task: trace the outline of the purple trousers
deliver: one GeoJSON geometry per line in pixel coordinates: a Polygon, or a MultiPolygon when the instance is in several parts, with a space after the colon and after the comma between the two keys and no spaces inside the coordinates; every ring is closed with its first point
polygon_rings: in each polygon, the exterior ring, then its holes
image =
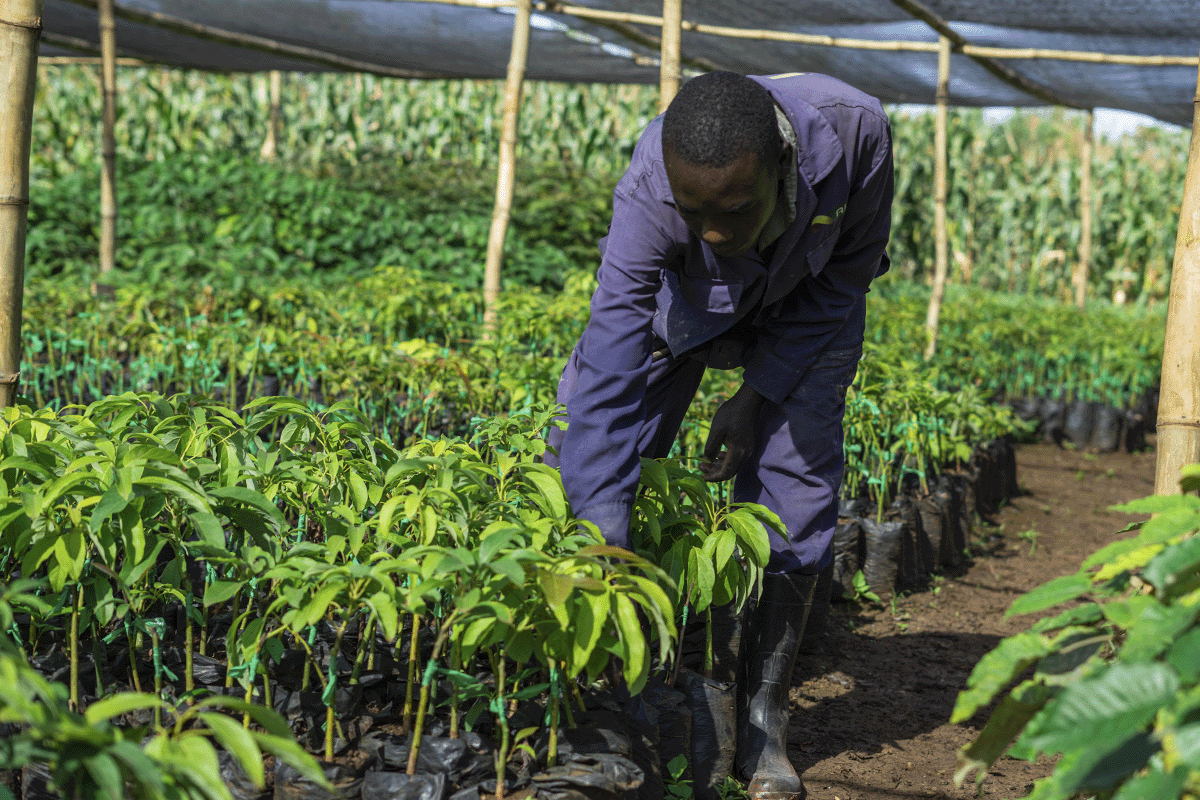
{"type": "MultiPolygon", "coordinates": [[[[760,503],[777,514],[786,527],[786,537],[770,531],[771,555],[767,572],[817,574],[832,558],[832,539],[837,520],[837,501],[844,470],[843,423],[846,390],[853,381],[861,354],[862,329],[860,321],[819,357],[784,403],[763,402],[754,452],[734,478],[733,501],[760,503]]],[[[667,357],[652,363],[645,399],[645,417],[636,441],[642,457],[660,458],[667,457],[706,368],[705,362],[693,357],[667,357]]],[[[571,354],[558,389],[558,401],[564,404],[577,388],[576,353],[571,354]]],[[[547,442],[557,450],[565,434],[555,427],[547,442]]],[[[559,465],[565,483],[570,481],[571,465],[559,465]]],[[[557,460],[547,453],[547,463],[557,466],[557,460]]]]}

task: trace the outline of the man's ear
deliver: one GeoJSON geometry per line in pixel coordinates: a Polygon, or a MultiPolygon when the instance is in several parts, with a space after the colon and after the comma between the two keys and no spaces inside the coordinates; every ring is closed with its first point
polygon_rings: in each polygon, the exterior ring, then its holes
{"type": "Polygon", "coordinates": [[[781,176],[788,167],[790,163],[793,151],[792,145],[786,142],[782,144],[778,165],[781,176]]]}

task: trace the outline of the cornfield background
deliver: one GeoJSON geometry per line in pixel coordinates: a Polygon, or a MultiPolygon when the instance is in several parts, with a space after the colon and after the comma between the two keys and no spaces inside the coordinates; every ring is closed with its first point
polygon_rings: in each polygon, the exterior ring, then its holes
{"type": "MultiPolygon", "coordinates": [[[[1070,298],[1070,274],[1079,249],[1082,115],[1060,111],[1045,117],[1018,114],[999,124],[986,123],[980,110],[955,110],[949,118],[951,282],[1063,300],[1070,298]]],[[[284,75],[276,159],[301,171],[364,170],[383,176],[448,162],[483,173],[495,168],[504,86],[494,81],[412,81],[360,75],[284,75]]],[[[1097,143],[1093,164],[1094,238],[1089,293],[1095,298],[1151,305],[1166,298],[1188,145],[1186,132],[1145,128],[1135,136],[1097,143]]],[[[186,157],[214,162],[259,155],[270,123],[267,76],[170,71],[138,66],[118,72],[118,158],[125,167],[186,157]]],[[[520,124],[518,158],[526,165],[548,165],[571,176],[612,185],[627,162],[638,131],[656,114],[656,87],[528,83],[520,124]]],[[[94,66],[44,66],[40,75],[34,125],[33,187],[99,170],[100,91],[94,66]]],[[[898,188],[890,253],[897,279],[929,281],[933,262],[932,182],[933,115],[893,113],[898,188]]]]}

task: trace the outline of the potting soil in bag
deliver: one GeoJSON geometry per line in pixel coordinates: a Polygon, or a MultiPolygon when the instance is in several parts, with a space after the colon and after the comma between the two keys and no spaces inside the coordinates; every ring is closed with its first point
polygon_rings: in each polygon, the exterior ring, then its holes
{"type": "MultiPolygon", "coordinates": [[[[930,571],[928,567],[922,564],[922,542],[923,533],[920,527],[919,516],[911,499],[903,494],[896,498],[888,512],[888,518],[901,523],[901,540],[897,566],[897,580],[899,585],[909,587],[918,585],[930,571]]],[[[929,550],[927,544],[923,548],[929,550]]]]}
{"type": "MultiPolygon", "coordinates": [[[[465,785],[472,780],[481,780],[495,774],[491,754],[484,748],[482,738],[477,733],[467,732],[462,737],[454,739],[448,737],[422,736],[415,771],[420,774],[444,774],[451,784],[465,785]]],[[[394,770],[406,770],[411,742],[411,737],[401,737],[378,732],[372,732],[363,736],[359,748],[375,757],[384,768],[394,770]]]]}
{"type": "Polygon", "coordinates": [[[401,772],[368,771],[363,778],[360,793],[362,800],[444,800],[447,794],[446,776],[442,773],[433,774],[425,773],[411,775],[401,772]]]}
{"type": "Polygon", "coordinates": [[[1047,443],[1060,444],[1064,437],[1064,432],[1066,405],[1062,402],[1048,397],[1043,399],[1040,413],[1041,421],[1040,429],[1043,441],[1047,443]]]}
{"type": "Polygon", "coordinates": [[[1146,448],[1146,435],[1148,428],[1146,420],[1142,412],[1135,408],[1125,412],[1122,442],[1125,452],[1131,453],[1138,452],[1146,448]]]}
{"type": "Polygon", "coordinates": [[[863,569],[864,577],[871,590],[882,598],[891,597],[896,585],[901,542],[903,531],[903,523],[899,521],[878,521],[873,518],[864,518],[862,522],[866,547],[866,557],[863,569]]]}
{"type": "MultiPolygon", "coordinates": [[[[640,718],[648,722],[657,731],[659,774],[667,774],[665,767],[675,758],[681,755],[690,763],[691,713],[686,695],[668,686],[659,680],[651,679],[643,690],[633,700],[635,707],[631,716],[635,721],[640,718]]],[[[690,779],[690,770],[684,776],[690,779]]]]}
{"type": "Polygon", "coordinates": [[[691,711],[691,733],[690,750],[693,792],[696,800],[719,800],[719,789],[731,773],[736,746],[737,711],[736,706],[736,685],[732,682],[719,682],[689,670],[681,670],[679,684],[688,698],[688,704],[691,711]]]}
{"type": "Polygon", "coordinates": [[[914,501],[919,518],[924,537],[929,549],[928,555],[932,562],[932,567],[936,568],[947,565],[948,561],[945,550],[948,543],[945,539],[944,534],[946,530],[946,515],[938,496],[934,491],[929,494],[914,501]]]}
{"type": "Polygon", "coordinates": [[[326,779],[333,785],[334,791],[330,793],[305,777],[298,771],[281,760],[277,760],[274,772],[275,783],[273,795],[274,800],[358,800],[361,796],[361,789],[365,769],[323,761],[319,761],[326,779]]]}
{"type": "Polygon", "coordinates": [[[62,800],[62,795],[57,791],[51,788],[52,778],[49,766],[41,763],[30,763],[22,767],[20,779],[20,797],[24,800],[62,800]]]}
{"type": "Polygon", "coordinates": [[[832,545],[832,582],[839,587],[842,596],[849,597],[854,595],[853,576],[862,567],[864,548],[862,537],[861,519],[855,517],[839,518],[834,534],[832,545]]]}
{"type": "Polygon", "coordinates": [[[631,800],[636,797],[644,776],[640,768],[629,758],[613,754],[597,754],[591,755],[575,754],[569,761],[532,776],[534,796],[542,800],[631,800]]]}
{"type": "Polygon", "coordinates": [[[1084,450],[1090,442],[1095,416],[1095,404],[1089,401],[1081,400],[1074,400],[1067,407],[1064,429],[1065,438],[1078,450],[1084,450]]]}
{"type": "Polygon", "coordinates": [[[1120,448],[1121,444],[1124,413],[1116,408],[1108,405],[1101,404],[1096,407],[1095,416],[1089,447],[1097,452],[1106,453],[1114,452],[1120,448]]]}

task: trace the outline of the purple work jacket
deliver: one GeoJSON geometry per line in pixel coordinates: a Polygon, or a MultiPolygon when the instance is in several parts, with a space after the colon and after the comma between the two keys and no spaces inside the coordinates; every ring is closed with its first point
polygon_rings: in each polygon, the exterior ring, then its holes
{"type": "Polygon", "coordinates": [[[563,478],[575,514],[596,523],[610,541],[627,538],[629,515],[641,468],[636,438],[644,420],[646,387],[655,343],[665,343],[673,356],[700,351],[736,326],[745,342],[735,365],[744,367],[744,381],[768,400],[782,404],[820,354],[834,341],[852,313],[859,312],[871,280],[890,267],[884,251],[890,229],[893,180],[890,126],[879,101],[830,76],[802,74],[750,77],[765,87],[785,113],[797,137],[798,188],[795,220],[778,240],[768,264],[754,251],[735,257],[720,257],[690,232],[674,208],[662,156],[661,117],[653,120],[639,138],[629,168],[614,191],[614,208],[608,236],[600,242],[602,257],[588,324],[576,347],[577,385],[566,402],[568,427],[558,455],[563,478]]]}

